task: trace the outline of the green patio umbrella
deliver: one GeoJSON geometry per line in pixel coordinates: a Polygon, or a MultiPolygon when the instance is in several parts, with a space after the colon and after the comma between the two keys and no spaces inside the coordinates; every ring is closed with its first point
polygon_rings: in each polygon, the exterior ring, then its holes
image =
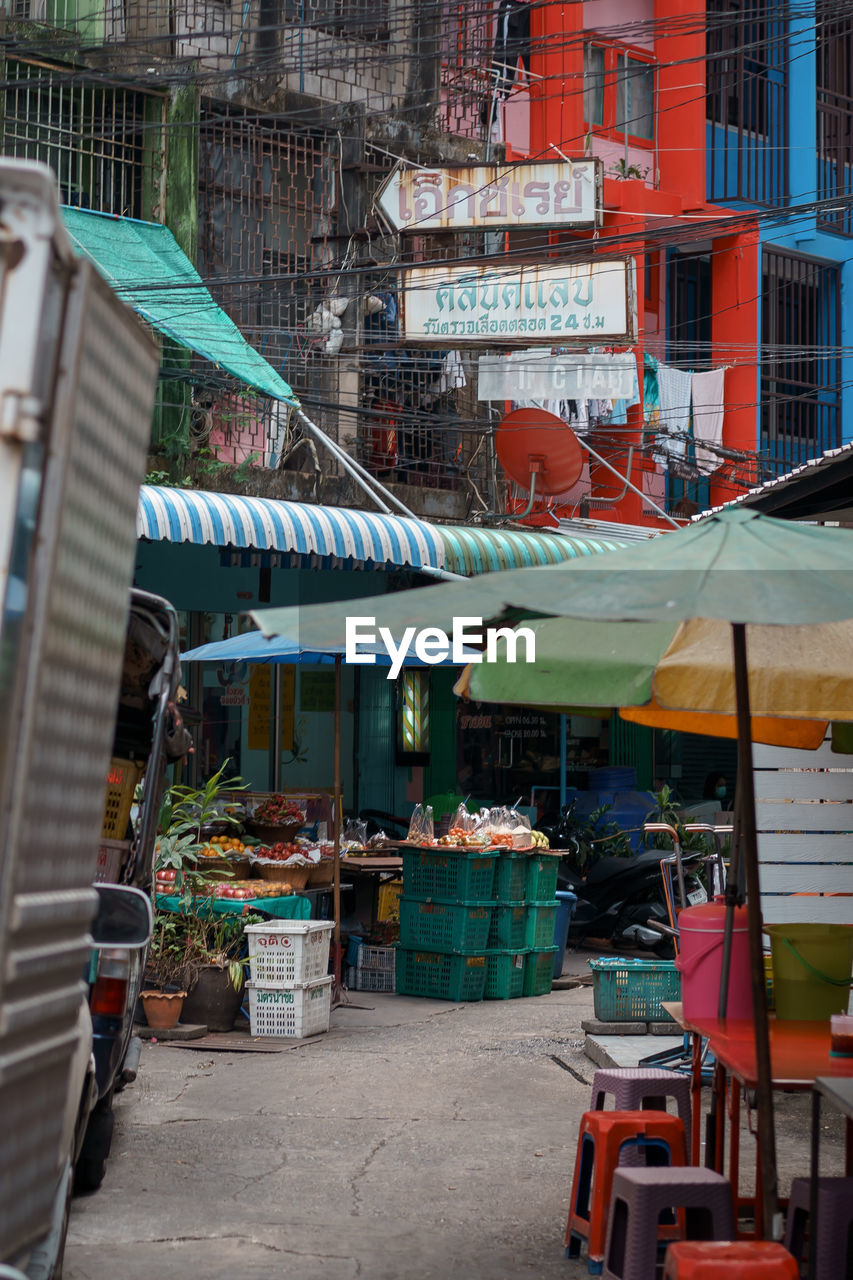
{"type": "MultiPolygon", "coordinates": [[[[771,662],[784,673],[788,630],[853,619],[853,533],[847,530],[799,525],[732,507],[678,531],[629,548],[550,567],[491,574],[463,584],[448,584],[330,606],[257,612],[254,619],[268,635],[290,627],[305,645],[344,636],[348,616],[372,616],[399,638],[406,626],[449,628],[459,615],[496,619],[564,617],[611,624],[663,623],[672,625],[672,641],[679,623],[705,619],[726,624],[731,638],[729,670],[740,757],[739,813],[749,917],[758,1084],[757,1094],[765,1231],[772,1236],[777,1226],[778,1203],[771,1073],[761,931],[760,894],[751,753],[751,718],[747,625],[755,625],[777,642],[771,662]]],[[[834,709],[837,719],[853,719],[852,705],[834,709]]],[[[596,655],[592,646],[576,656],[591,664],[596,655]]],[[[619,705],[615,685],[604,705],[619,705]]],[[[800,718],[808,719],[807,701],[800,703],[800,718]]],[[[564,690],[553,699],[559,706],[564,690]]],[[[634,663],[634,679],[642,679],[634,663]]]]}

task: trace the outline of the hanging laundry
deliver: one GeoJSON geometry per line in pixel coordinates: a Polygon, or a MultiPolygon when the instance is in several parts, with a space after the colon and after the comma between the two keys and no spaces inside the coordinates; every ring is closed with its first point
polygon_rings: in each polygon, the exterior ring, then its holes
{"type": "Polygon", "coordinates": [[[467,381],[462,360],[462,356],[459,350],[448,351],[444,358],[440,375],[437,381],[431,387],[432,392],[442,394],[452,390],[463,388],[467,385],[467,381]]]}
{"type": "Polygon", "coordinates": [[[693,426],[696,464],[700,474],[707,477],[722,464],[723,458],[712,449],[704,448],[702,442],[718,446],[722,443],[724,403],[724,369],[692,374],[693,426]]]}
{"type": "Polygon", "coordinates": [[[657,372],[659,403],[659,421],[660,433],[656,440],[656,451],[670,459],[684,461],[686,457],[689,430],[692,373],[658,363],[657,372]]]}

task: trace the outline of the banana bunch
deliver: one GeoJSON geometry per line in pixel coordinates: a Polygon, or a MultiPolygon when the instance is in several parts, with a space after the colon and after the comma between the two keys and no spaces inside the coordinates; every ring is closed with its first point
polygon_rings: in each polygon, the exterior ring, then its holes
{"type": "Polygon", "coordinates": [[[550,846],[548,838],[541,832],[533,829],[531,832],[532,843],[534,847],[548,849],[550,846]]]}

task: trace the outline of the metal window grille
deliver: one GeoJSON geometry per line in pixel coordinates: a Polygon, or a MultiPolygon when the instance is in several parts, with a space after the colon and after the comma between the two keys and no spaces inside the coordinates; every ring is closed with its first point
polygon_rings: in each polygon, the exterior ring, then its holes
{"type": "Polygon", "coordinates": [[[762,316],[761,447],[767,452],[771,476],[782,473],[840,444],[840,386],[841,370],[838,348],[840,337],[840,268],[807,258],[764,249],[762,257],[762,316]]]}
{"type": "MultiPolygon", "coordinates": [[[[835,5],[828,0],[820,0],[817,16],[817,124],[818,200],[847,200],[853,191],[853,20],[849,15],[835,16],[835,5]]],[[[842,203],[836,208],[828,207],[818,211],[819,224],[840,234],[853,235],[853,211],[842,203]]]]}
{"type": "Polygon", "coordinates": [[[92,83],[62,68],[11,61],[6,64],[6,86],[2,119],[2,150],[7,155],[46,163],[57,173],[62,203],[114,214],[156,220],[162,218],[162,199],[164,98],[159,95],[92,83]]]}
{"type": "Polygon", "coordinates": [[[714,200],[741,199],[755,204],[776,205],[786,201],[788,188],[787,42],[785,15],[777,0],[707,0],[707,117],[711,126],[709,148],[709,197],[714,200]]]}
{"type": "Polygon", "coordinates": [[[389,37],[390,23],[389,0],[285,0],[284,7],[285,20],[291,22],[359,40],[369,39],[387,41],[389,37]]]}
{"type": "Polygon", "coordinates": [[[495,6],[492,0],[475,0],[470,4],[451,3],[446,6],[442,22],[443,29],[440,108],[440,127],[448,133],[485,141],[497,117],[498,103],[509,92],[514,81],[520,53],[516,50],[516,66],[507,65],[505,53],[496,47],[495,6]]]}

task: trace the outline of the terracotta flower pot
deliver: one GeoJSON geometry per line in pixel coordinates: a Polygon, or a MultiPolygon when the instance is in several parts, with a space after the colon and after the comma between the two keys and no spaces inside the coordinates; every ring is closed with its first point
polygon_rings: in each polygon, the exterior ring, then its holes
{"type": "Polygon", "coordinates": [[[153,1029],[164,1030],[173,1028],[178,1022],[187,993],[185,991],[171,992],[150,990],[139,993],[141,998],[149,1026],[153,1029]]]}

